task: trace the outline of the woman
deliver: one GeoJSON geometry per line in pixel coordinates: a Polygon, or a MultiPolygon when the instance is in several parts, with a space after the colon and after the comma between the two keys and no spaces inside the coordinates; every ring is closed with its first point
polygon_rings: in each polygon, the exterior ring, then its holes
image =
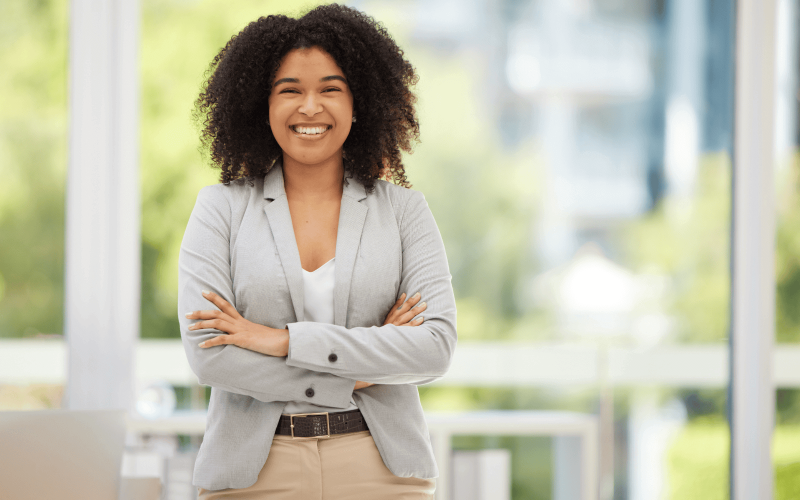
{"type": "Polygon", "coordinates": [[[411,87],[417,80],[413,69],[386,31],[370,18],[348,7],[330,5],[316,8],[298,20],[274,15],[255,21],[230,40],[212,62],[209,77],[197,102],[197,113],[204,125],[203,139],[221,173],[221,184],[202,188],[188,224],[180,253],[179,305],[183,342],[190,365],[201,383],[212,387],[205,435],[196,463],[194,478],[202,499],[384,499],[431,498],[438,474],[416,386],[441,378],[448,369],[456,341],[456,309],[445,252],[436,224],[421,193],[409,190],[399,150],[408,151],[418,132],[411,87]]]}

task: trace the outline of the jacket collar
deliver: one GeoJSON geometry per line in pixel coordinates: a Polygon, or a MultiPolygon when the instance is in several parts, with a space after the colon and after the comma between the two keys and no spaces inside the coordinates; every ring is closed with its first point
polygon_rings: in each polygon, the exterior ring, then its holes
{"type": "MultiPolygon", "coordinates": [[[[366,199],[366,191],[362,183],[354,178],[346,178],[344,186],[337,233],[334,296],[334,325],[346,326],[352,276],[359,248],[368,208],[359,201],[366,199]]],[[[279,160],[267,173],[264,180],[264,198],[269,201],[264,207],[287,282],[297,322],[304,321],[304,285],[300,258],[283,181],[282,164],[279,160]]]]}

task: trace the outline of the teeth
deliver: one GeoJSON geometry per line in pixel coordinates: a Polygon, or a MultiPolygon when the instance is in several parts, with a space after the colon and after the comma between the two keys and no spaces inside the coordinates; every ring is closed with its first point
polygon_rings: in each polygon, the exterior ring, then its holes
{"type": "Polygon", "coordinates": [[[329,127],[305,127],[295,126],[293,129],[295,132],[306,135],[317,135],[322,133],[326,131],[329,127]]]}

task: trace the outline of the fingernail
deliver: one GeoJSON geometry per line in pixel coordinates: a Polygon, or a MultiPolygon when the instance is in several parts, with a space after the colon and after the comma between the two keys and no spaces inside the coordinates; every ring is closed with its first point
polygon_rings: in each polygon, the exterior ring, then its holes
{"type": "Polygon", "coordinates": [[[406,293],[405,292],[401,294],[401,299],[406,296],[406,293]]]}
{"type": "Polygon", "coordinates": [[[189,318],[193,313],[194,312],[188,312],[190,313],[186,313],[185,316],[185,317],[189,318]]]}
{"type": "Polygon", "coordinates": [[[427,305],[426,302],[422,302],[420,305],[420,307],[425,307],[427,305]]]}
{"type": "Polygon", "coordinates": [[[188,325],[187,329],[192,330],[194,326],[194,324],[189,324],[191,325],[188,325]]]}
{"type": "Polygon", "coordinates": [[[201,347],[205,347],[205,342],[202,342],[198,345],[201,347]]]}
{"type": "Polygon", "coordinates": [[[207,295],[211,293],[210,291],[206,290],[202,290],[202,294],[205,295],[207,295]]]}
{"type": "Polygon", "coordinates": [[[417,294],[416,292],[412,298],[416,298],[420,297],[420,292],[417,292],[417,294]]]}

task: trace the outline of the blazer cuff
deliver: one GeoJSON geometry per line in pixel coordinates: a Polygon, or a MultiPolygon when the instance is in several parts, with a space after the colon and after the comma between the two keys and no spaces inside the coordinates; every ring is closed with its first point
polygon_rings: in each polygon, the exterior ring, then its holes
{"type": "Polygon", "coordinates": [[[334,345],[322,345],[318,335],[314,335],[314,329],[320,327],[319,323],[311,322],[299,322],[289,324],[285,327],[289,330],[289,346],[286,361],[287,365],[316,371],[334,374],[338,371],[348,369],[343,354],[344,349],[339,349],[334,345]]]}

